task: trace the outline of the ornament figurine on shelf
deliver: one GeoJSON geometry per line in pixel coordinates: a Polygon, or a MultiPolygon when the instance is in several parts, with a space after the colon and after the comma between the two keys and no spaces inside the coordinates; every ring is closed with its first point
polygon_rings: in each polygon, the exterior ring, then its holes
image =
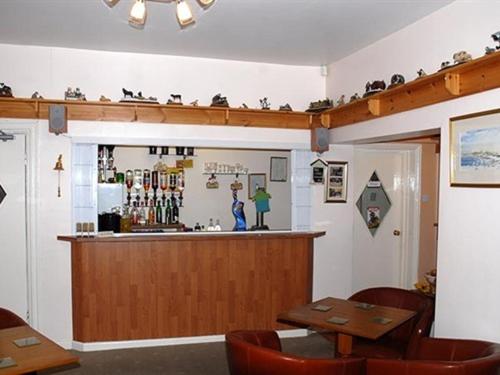
{"type": "Polygon", "coordinates": [[[238,108],[244,109],[248,109],[248,105],[244,103],[242,103],[242,105],[238,108]]]}
{"type": "Polygon", "coordinates": [[[490,47],[486,46],[488,47],[485,47],[485,54],[488,55],[493,53],[497,50],[494,48],[490,47]]]}
{"type": "Polygon", "coordinates": [[[333,100],[327,98],[323,100],[319,100],[315,102],[310,102],[309,108],[305,111],[308,112],[320,112],[322,111],[333,107],[333,100]]]}
{"type": "Polygon", "coordinates": [[[111,99],[110,99],[103,95],[100,95],[99,101],[102,102],[111,102],[111,99]]]}
{"type": "Polygon", "coordinates": [[[368,82],[365,86],[366,91],[363,97],[367,97],[374,94],[381,92],[386,89],[386,85],[385,81],[381,80],[376,80],[372,82],[368,82]]]}
{"type": "Polygon", "coordinates": [[[182,100],[182,96],[179,94],[171,94],[171,99],[168,99],[167,104],[170,104],[183,105],[182,100]]]}
{"type": "Polygon", "coordinates": [[[226,97],[224,97],[219,93],[212,98],[212,101],[211,106],[222,107],[229,107],[229,105],[226,97]]]}
{"type": "Polygon", "coordinates": [[[142,91],[139,91],[135,96],[133,91],[128,90],[124,88],[122,88],[123,98],[119,101],[122,102],[135,102],[146,103],[159,104],[157,98],[152,96],[148,97],[147,98],[143,96],[142,91]]]}
{"type": "Polygon", "coordinates": [[[133,92],[128,90],[124,88],[122,88],[122,91],[124,95],[124,99],[133,99],[134,95],[133,92]]]}
{"type": "Polygon", "coordinates": [[[13,96],[11,87],[8,86],[3,83],[0,83],[0,97],[10,97],[12,98],[13,96]]]}
{"type": "Polygon", "coordinates": [[[453,57],[454,63],[456,65],[464,63],[472,60],[472,58],[471,54],[470,54],[465,51],[460,51],[452,55],[454,56],[453,57]]]}
{"type": "Polygon", "coordinates": [[[269,110],[270,108],[270,104],[267,97],[262,98],[264,99],[259,99],[260,105],[262,110],[269,110]]]}
{"type": "Polygon", "coordinates": [[[350,97],[349,103],[351,103],[355,101],[360,99],[360,95],[359,97],[358,93],[356,93],[350,97]]]}
{"type": "Polygon", "coordinates": [[[78,87],[74,90],[70,87],[69,86],[65,92],[65,100],[81,101],[85,101],[87,100],[85,94],[82,93],[78,87]]]}
{"type": "Polygon", "coordinates": [[[421,67],[417,72],[417,79],[420,78],[422,78],[426,76],[427,74],[421,67]]]}
{"type": "Polygon", "coordinates": [[[291,108],[290,104],[287,103],[283,105],[280,105],[279,110],[280,111],[293,111],[292,106],[291,108]]]}
{"type": "Polygon", "coordinates": [[[405,79],[403,75],[399,74],[394,74],[391,78],[391,83],[388,87],[388,89],[392,89],[392,88],[396,87],[405,83],[405,79]]]}
{"type": "Polygon", "coordinates": [[[337,100],[336,104],[337,108],[339,106],[345,105],[345,95],[343,95],[345,94],[341,95],[339,99],[337,100]]]}
{"type": "Polygon", "coordinates": [[[237,196],[237,194],[238,190],[233,190],[232,193],[233,199],[232,208],[232,212],[235,219],[235,224],[233,228],[233,231],[246,231],[246,219],[244,211],[244,202],[240,201],[237,196]]]}
{"type": "Polygon", "coordinates": [[[193,106],[197,107],[199,105],[198,103],[198,99],[195,100],[191,102],[190,103],[191,106],[193,106]]]}
{"type": "Polygon", "coordinates": [[[491,35],[491,36],[493,40],[493,41],[498,43],[498,46],[496,46],[496,50],[500,50],[500,31],[499,31],[495,33],[491,35]]]}
{"type": "Polygon", "coordinates": [[[38,91],[36,91],[32,94],[31,98],[33,99],[37,99],[42,100],[44,99],[43,96],[40,95],[38,91]]]}
{"type": "Polygon", "coordinates": [[[445,61],[441,63],[440,70],[443,70],[448,68],[452,66],[451,65],[450,61],[445,61]]]}

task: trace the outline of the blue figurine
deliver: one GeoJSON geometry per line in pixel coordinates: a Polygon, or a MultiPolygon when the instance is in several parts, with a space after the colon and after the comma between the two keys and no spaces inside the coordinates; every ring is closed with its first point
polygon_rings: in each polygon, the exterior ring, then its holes
{"type": "Polygon", "coordinates": [[[233,190],[233,194],[232,212],[234,217],[236,221],[234,227],[233,226],[233,231],[246,231],[246,219],[245,214],[243,208],[244,204],[243,202],[238,200],[237,194],[237,190],[233,190]]]}

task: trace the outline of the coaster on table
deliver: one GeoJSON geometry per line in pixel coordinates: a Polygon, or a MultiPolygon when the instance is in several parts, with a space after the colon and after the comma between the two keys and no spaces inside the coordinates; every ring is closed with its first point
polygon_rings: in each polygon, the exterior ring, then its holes
{"type": "Polygon", "coordinates": [[[9,367],[15,366],[18,364],[10,357],[3,357],[5,358],[0,358],[0,369],[6,368],[9,367]]]}
{"type": "Polygon", "coordinates": [[[320,311],[322,312],[326,312],[332,309],[333,307],[334,306],[330,306],[318,304],[311,307],[312,310],[320,311]]]}
{"type": "Polygon", "coordinates": [[[339,325],[343,325],[347,323],[350,320],[348,319],[335,316],[332,317],[326,320],[327,322],[339,325]]]}
{"type": "Polygon", "coordinates": [[[36,337],[26,337],[28,338],[23,338],[14,340],[15,345],[19,347],[26,347],[40,344],[41,343],[40,340],[36,337]]]}
{"type": "Polygon", "coordinates": [[[354,306],[356,307],[365,310],[370,310],[374,308],[375,306],[374,304],[364,303],[358,303],[354,306]]]}
{"type": "Polygon", "coordinates": [[[380,317],[374,317],[373,319],[372,317],[372,322],[379,324],[385,325],[390,323],[394,320],[388,318],[380,317]]]}

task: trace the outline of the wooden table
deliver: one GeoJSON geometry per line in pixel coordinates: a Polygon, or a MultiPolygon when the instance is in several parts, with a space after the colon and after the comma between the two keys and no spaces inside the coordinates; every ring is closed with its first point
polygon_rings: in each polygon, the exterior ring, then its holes
{"type": "Polygon", "coordinates": [[[408,320],[414,316],[416,312],[407,310],[376,305],[370,309],[363,309],[357,306],[358,302],[329,297],[310,304],[297,307],[293,309],[278,315],[278,321],[285,322],[294,325],[310,327],[314,330],[325,330],[337,333],[337,351],[343,356],[349,356],[352,352],[352,337],[356,336],[375,340],[408,320]],[[337,317],[349,319],[348,322],[342,325],[326,322],[330,317],[337,317]],[[311,308],[317,305],[332,306],[332,309],[326,312],[317,311],[311,308]],[[376,323],[371,320],[376,317],[381,317],[391,319],[390,323],[384,324],[376,323]]]}
{"type": "Polygon", "coordinates": [[[78,357],[72,354],[27,325],[17,327],[0,330],[0,358],[10,357],[16,361],[17,365],[11,367],[0,369],[0,375],[23,374],[57,367],[77,363],[79,361],[78,357]],[[20,348],[15,345],[13,341],[21,338],[34,337],[38,338],[41,343],[36,345],[20,348]]]}

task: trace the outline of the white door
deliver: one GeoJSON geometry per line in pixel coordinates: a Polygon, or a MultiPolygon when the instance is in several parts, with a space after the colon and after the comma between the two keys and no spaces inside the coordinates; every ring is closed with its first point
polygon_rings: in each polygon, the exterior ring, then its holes
{"type": "Polygon", "coordinates": [[[353,292],[372,287],[383,286],[410,288],[415,281],[418,264],[418,230],[419,158],[420,152],[417,145],[395,145],[385,144],[381,145],[355,146],[354,154],[354,204],[358,201],[365,188],[369,189],[365,195],[362,211],[355,205],[353,236],[353,292]],[[374,221],[376,227],[370,231],[367,222],[372,215],[383,215],[384,205],[380,200],[382,187],[391,203],[383,219],[374,221]],[[370,189],[366,186],[375,171],[381,183],[381,188],[372,183],[370,189]]]}
{"type": "MultiPolygon", "coordinates": [[[[0,185],[6,195],[0,204],[0,255],[0,306],[13,311],[26,320],[28,312],[27,236],[26,209],[26,166],[25,162],[26,154],[26,136],[22,134],[15,134],[14,140],[0,141],[0,185]]],[[[4,131],[10,134],[14,132],[4,131]]]]}

